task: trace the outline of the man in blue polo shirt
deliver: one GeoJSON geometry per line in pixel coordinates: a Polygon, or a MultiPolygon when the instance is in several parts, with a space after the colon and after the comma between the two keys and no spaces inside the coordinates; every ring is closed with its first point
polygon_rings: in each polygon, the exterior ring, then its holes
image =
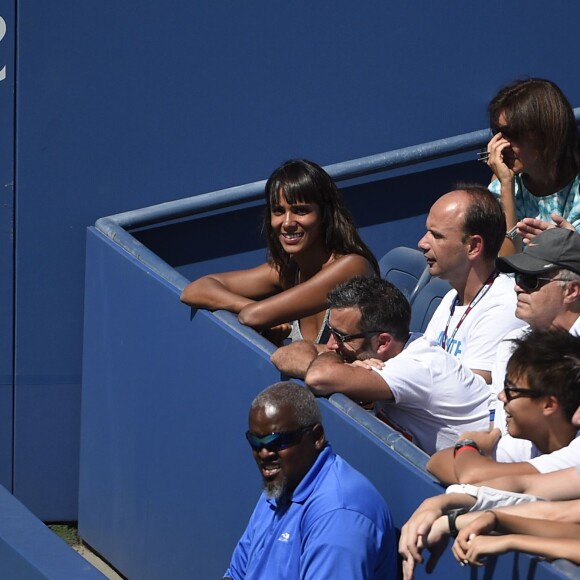
{"type": "Polygon", "coordinates": [[[251,406],[249,417],[249,430],[246,435],[264,482],[265,489],[235,550],[224,578],[233,580],[250,579],[273,579],[282,580],[344,578],[351,580],[395,578],[396,554],[395,536],[390,514],[383,498],[366,478],[333,452],[326,440],[316,399],[309,390],[291,382],[281,382],[270,386],[256,397],[251,406]]]}

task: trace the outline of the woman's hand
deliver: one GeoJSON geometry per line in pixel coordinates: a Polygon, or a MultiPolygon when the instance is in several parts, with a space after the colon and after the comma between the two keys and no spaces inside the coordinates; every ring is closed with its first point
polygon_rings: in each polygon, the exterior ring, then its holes
{"type": "Polygon", "coordinates": [[[505,185],[513,183],[515,176],[514,170],[507,165],[504,159],[504,153],[507,153],[507,149],[511,149],[511,143],[503,137],[501,133],[496,133],[489,142],[487,148],[489,155],[487,163],[502,185],[505,185]]]}
{"type": "Polygon", "coordinates": [[[287,323],[283,323],[263,331],[261,334],[267,339],[275,345],[279,347],[283,345],[283,341],[288,337],[291,331],[291,324],[287,323]]]}
{"type": "Polygon", "coordinates": [[[525,218],[518,223],[518,232],[523,238],[524,243],[527,244],[543,231],[557,227],[570,230],[575,231],[574,226],[567,221],[567,220],[558,214],[552,212],[551,217],[554,223],[550,223],[546,221],[535,218],[525,218]]]}
{"type": "Polygon", "coordinates": [[[464,555],[463,559],[459,561],[461,565],[468,564],[476,566],[485,566],[485,556],[503,554],[511,549],[512,535],[490,536],[478,536],[472,535],[472,538],[468,540],[468,548],[464,555]]]}
{"type": "Polygon", "coordinates": [[[497,517],[493,511],[486,511],[472,522],[461,529],[452,547],[452,551],[455,558],[461,563],[467,563],[468,558],[467,555],[472,545],[473,539],[477,536],[488,534],[495,530],[497,523],[497,517]]]}

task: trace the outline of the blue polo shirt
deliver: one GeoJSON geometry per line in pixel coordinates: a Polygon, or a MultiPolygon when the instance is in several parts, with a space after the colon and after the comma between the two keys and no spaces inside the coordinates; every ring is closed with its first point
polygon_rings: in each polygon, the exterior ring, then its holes
{"type": "Polygon", "coordinates": [[[334,454],[329,444],[320,454],[312,467],[294,491],[290,502],[278,506],[276,500],[271,500],[262,494],[245,531],[234,551],[230,565],[224,576],[237,580],[279,580],[378,579],[395,578],[396,556],[396,544],[392,520],[384,499],[367,479],[340,457],[334,454]]]}

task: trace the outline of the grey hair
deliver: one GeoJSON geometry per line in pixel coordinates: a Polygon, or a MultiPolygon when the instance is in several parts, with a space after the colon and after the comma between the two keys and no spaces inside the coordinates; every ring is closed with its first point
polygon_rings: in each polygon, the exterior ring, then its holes
{"type": "Polygon", "coordinates": [[[574,281],[580,281],[580,275],[573,271],[566,269],[561,269],[557,275],[559,279],[558,286],[564,286],[567,282],[574,281]]]}
{"type": "Polygon", "coordinates": [[[278,408],[287,405],[291,407],[294,411],[294,418],[299,428],[312,425],[322,422],[320,411],[316,399],[309,389],[291,381],[282,381],[274,384],[268,387],[256,396],[251,405],[251,411],[257,408],[262,408],[268,405],[278,408]]]}

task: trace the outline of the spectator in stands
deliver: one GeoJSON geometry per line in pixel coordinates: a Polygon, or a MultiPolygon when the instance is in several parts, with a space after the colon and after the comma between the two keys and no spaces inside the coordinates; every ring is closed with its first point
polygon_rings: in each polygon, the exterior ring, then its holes
{"type": "MultiPolygon", "coordinates": [[[[506,373],[506,367],[514,346],[514,340],[522,338],[531,329],[563,328],[575,336],[580,336],[580,234],[562,229],[551,229],[537,236],[533,244],[526,246],[523,253],[497,259],[498,268],[504,272],[515,273],[517,301],[516,316],[529,325],[511,332],[500,342],[492,373],[492,392],[495,396],[503,390],[506,373]]],[[[517,468],[522,467],[521,463],[536,457],[533,463],[535,470],[545,471],[544,460],[537,456],[542,454],[531,441],[525,438],[513,439],[507,430],[504,406],[500,403],[495,410],[495,425],[500,428],[488,433],[471,433],[470,438],[483,448],[491,450],[501,433],[501,442],[496,459],[504,463],[516,463],[517,468]]],[[[465,481],[476,481],[490,477],[485,466],[467,473],[456,473],[451,449],[442,452],[428,464],[428,468],[444,482],[465,481]]],[[[558,458],[560,469],[574,464],[575,446],[553,453],[558,458]]]]}
{"type": "Polygon", "coordinates": [[[446,449],[432,456],[426,468],[444,483],[477,483],[483,480],[503,475],[544,473],[580,464],[580,440],[577,436],[577,428],[571,420],[580,403],[580,338],[560,328],[549,330],[534,330],[513,341],[516,345],[507,365],[504,387],[499,397],[504,406],[508,435],[500,438],[500,429],[495,429],[490,433],[464,433],[453,448],[446,449]],[[526,446],[522,452],[514,439],[526,439],[534,444],[533,454],[526,446]]]}
{"type": "Polygon", "coordinates": [[[506,276],[499,275],[494,264],[505,235],[505,217],[499,203],[485,187],[476,185],[464,185],[438,199],[429,212],[426,224],[427,232],[419,242],[420,249],[424,252],[431,275],[447,280],[453,288],[443,299],[425,330],[425,336],[439,344],[475,373],[481,375],[489,384],[498,344],[510,330],[520,327],[523,323],[514,316],[516,297],[513,291],[513,280],[506,276]]]}
{"type": "Polygon", "coordinates": [[[400,291],[387,281],[377,278],[356,277],[337,286],[328,296],[330,337],[325,353],[309,342],[294,343],[276,351],[271,360],[283,372],[304,378],[308,386],[315,394],[325,396],[336,392],[343,393],[356,400],[375,401],[375,408],[379,417],[401,432],[429,454],[449,445],[469,425],[476,429],[488,427],[488,403],[490,388],[481,378],[459,363],[457,359],[423,336],[409,333],[410,313],[409,303],[400,291]]]}
{"type": "Polygon", "coordinates": [[[224,577],[239,580],[243,578],[293,580],[300,578],[319,579],[340,578],[378,580],[395,577],[396,561],[396,545],[392,520],[384,500],[368,480],[334,452],[326,439],[315,397],[305,388],[290,382],[281,382],[267,388],[254,399],[249,414],[249,430],[246,435],[264,482],[265,489],[236,548],[224,577]]]}
{"type": "MultiPolygon", "coordinates": [[[[499,346],[492,374],[492,392],[498,394],[503,388],[506,365],[513,348],[513,339],[519,338],[532,328],[539,329],[547,329],[557,327],[567,330],[574,336],[580,336],[580,234],[564,229],[555,229],[537,236],[532,245],[525,247],[524,252],[498,259],[497,266],[500,271],[515,275],[516,281],[515,291],[518,297],[516,312],[516,316],[530,325],[509,333],[499,346]]],[[[533,457],[538,452],[530,442],[520,439],[512,448],[517,459],[511,460],[519,460],[533,457]]],[[[506,435],[505,418],[502,405],[498,405],[496,409],[495,425],[501,429],[502,435],[506,435]]]]}
{"type": "Polygon", "coordinates": [[[224,309],[238,314],[240,322],[263,332],[272,342],[279,343],[290,333],[293,340],[306,339],[323,343],[328,339],[327,318],[325,303],[327,293],[338,283],[356,275],[374,276],[379,271],[376,259],[361,238],[334,182],[324,170],[313,162],[302,160],[293,160],[285,163],[271,175],[266,185],[266,210],[264,226],[267,234],[269,254],[268,262],[250,269],[207,275],[189,284],[182,293],[181,300],[194,307],[213,310],[224,309]]]}
{"type": "Polygon", "coordinates": [[[508,232],[502,251],[503,255],[519,251],[520,247],[516,238],[518,221],[524,218],[537,218],[549,223],[556,213],[555,222],[559,223],[558,215],[564,218],[576,229],[580,229],[580,162],[578,132],[572,108],[562,91],[552,81],[533,78],[515,82],[501,89],[488,106],[490,125],[494,134],[487,147],[489,156],[487,162],[494,175],[490,188],[501,200],[505,212],[508,232]]]}
{"type": "MultiPolygon", "coordinates": [[[[445,494],[426,499],[403,527],[399,546],[404,562],[405,578],[411,578],[414,564],[422,562],[421,550],[428,546],[433,553],[427,568],[432,569],[444,545],[439,542],[441,535],[455,529],[456,516],[467,511],[476,511],[537,501],[538,497],[553,500],[568,500],[580,497],[580,457],[577,452],[569,464],[574,466],[564,470],[552,461],[550,473],[539,473],[537,469],[497,470],[493,465],[482,474],[493,479],[480,482],[481,487],[469,484],[451,485],[445,494]],[[437,521],[443,514],[450,514],[449,521],[437,521]],[[494,477],[502,471],[510,474],[494,477]]],[[[542,387],[548,391],[561,380],[566,406],[572,405],[572,392],[576,399],[580,399],[580,339],[560,329],[551,331],[537,331],[527,336],[525,340],[535,353],[526,348],[520,350],[516,364],[508,369],[508,374],[522,365],[526,356],[545,354],[545,347],[557,346],[561,353],[551,353],[545,362],[530,358],[528,376],[535,373],[535,382],[527,380],[527,385],[519,392],[511,391],[512,402],[522,396],[522,408],[517,410],[518,414],[535,406],[543,405],[545,411],[550,395],[540,395],[536,381],[541,381],[542,387]],[[533,345],[548,340],[539,351],[533,345]],[[536,389],[527,397],[525,390],[536,389]],[[536,374],[531,367],[541,371],[536,374]]],[[[541,518],[555,517],[558,510],[560,514],[568,514],[568,507],[562,504],[558,507],[539,502],[527,506],[520,515],[541,518]]],[[[547,419],[545,412],[538,420],[538,413],[532,412],[523,417],[530,425],[527,430],[533,431],[536,420],[535,428],[542,432],[547,419]]],[[[477,448],[464,441],[457,449],[466,457],[476,454],[477,448]]],[[[576,430],[580,426],[580,405],[575,410],[570,421],[576,430]]],[[[512,416],[509,421],[513,425],[515,419],[517,428],[518,416],[512,416]]],[[[545,468],[551,461],[546,457],[545,468]]],[[[458,522],[466,520],[457,520],[457,528],[461,527],[458,522]]],[[[580,523],[580,517],[575,520],[580,523]]]]}

